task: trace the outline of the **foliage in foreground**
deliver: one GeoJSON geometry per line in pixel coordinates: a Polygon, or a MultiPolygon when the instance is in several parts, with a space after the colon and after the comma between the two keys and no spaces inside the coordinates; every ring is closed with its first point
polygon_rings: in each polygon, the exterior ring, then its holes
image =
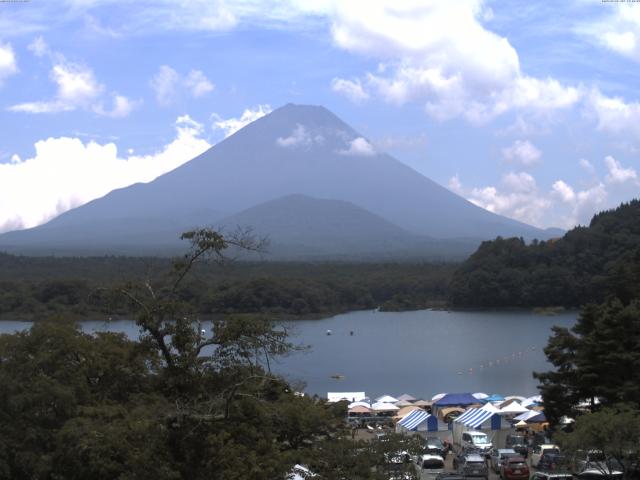
{"type": "Polygon", "coordinates": [[[554,441],[559,444],[565,456],[573,460],[573,469],[580,469],[580,460],[590,455],[590,467],[600,472],[605,479],[610,477],[613,471],[622,471],[626,479],[633,474],[637,476],[637,463],[640,450],[640,413],[623,405],[605,408],[597,412],[579,416],[574,424],[571,432],[558,432],[554,437],[554,441]]]}
{"type": "Polygon", "coordinates": [[[610,299],[601,304],[590,304],[584,307],[576,324],[572,329],[553,327],[553,333],[545,350],[548,359],[554,367],[552,371],[533,374],[541,381],[540,390],[544,398],[545,414],[554,425],[564,415],[574,417],[580,413],[578,406],[582,403],[590,412],[602,407],[612,407],[623,402],[634,409],[640,410],[640,301],[635,300],[626,305],[618,299],[610,299]]]}
{"type": "Polygon", "coordinates": [[[182,299],[180,286],[197,262],[210,256],[218,260],[229,245],[253,250],[261,247],[250,238],[226,238],[206,228],[182,235],[192,247],[162,281],[125,284],[117,290],[138,311],[137,320],[141,333],[139,341],[132,341],[117,333],[86,334],[66,321],[36,323],[29,331],[0,337],[0,478],[23,479],[191,479],[282,479],[295,463],[306,463],[322,478],[383,479],[384,453],[406,448],[401,438],[368,444],[350,440],[343,428],[345,404],[328,405],[311,398],[297,396],[283,379],[270,373],[270,360],[293,350],[285,331],[262,318],[233,316],[215,321],[211,332],[204,332],[193,318],[189,303],[182,299]]]}

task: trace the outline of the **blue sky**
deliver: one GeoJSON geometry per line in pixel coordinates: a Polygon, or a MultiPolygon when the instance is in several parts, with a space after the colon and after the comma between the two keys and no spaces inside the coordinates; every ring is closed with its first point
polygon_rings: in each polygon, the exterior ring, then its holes
{"type": "Polygon", "coordinates": [[[388,152],[420,172],[484,208],[542,227],[586,224],[594,213],[640,195],[640,96],[640,4],[594,0],[567,0],[562,2],[382,0],[356,1],[311,0],[169,1],[64,0],[52,1],[0,2],[0,231],[35,226],[66,210],[134,182],[150,180],[192,158],[248,122],[288,102],[324,105],[360,131],[377,150],[388,152]]]}

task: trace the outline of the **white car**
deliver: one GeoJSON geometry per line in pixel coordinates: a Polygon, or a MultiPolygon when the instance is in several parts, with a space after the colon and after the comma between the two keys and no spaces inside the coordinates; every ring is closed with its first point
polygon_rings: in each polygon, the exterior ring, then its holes
{"type": "Polygon", "coordinates": [[[537,468],[537,467],[542,456],[545,452],[552,453],[560,453],[559,446],[552,444],[544,444],[535,446],[532,450],[531,457],[531,466],[537,468]]]}
{"type": "Polygon", "coordinates": [[[418,455],[415,459],[417,466],[422,478],[435,478],[440,473],[444,471],[445,467],[444,459],[441,456],[433,454],[425,454],[421,455],[418,455]]]}

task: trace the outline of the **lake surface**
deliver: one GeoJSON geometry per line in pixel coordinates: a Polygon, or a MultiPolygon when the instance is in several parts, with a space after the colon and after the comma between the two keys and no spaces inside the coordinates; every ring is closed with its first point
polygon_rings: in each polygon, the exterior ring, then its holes
{"type": "MultiPolygon", "coordinates": [[[[388,312],[366,311],[352,312],[324,319],[283,322],[293,335],[293,342],[311,347],[309,351],[295,354],[280,360],[272,368],[292,380],[302,380],[307,384],[306,392],[323,396],[329,391],[363,391],[372,398],[387,393],[394,395],[409,393],[417,397],[429,398],[440,392],[479,392],[529,396],[538,393],[531,371],[544,371],[550,368],[542,350],[546,345],[553,325],[569,327],[575,323],[577,312],[568,312],[553,316],[543,316],[528,312],[455,312],[422,310],[410,312],[388,312]],[[344,379],[334,380],[331,375],[342,375],[344,379]]],[[[88,332],[109,330],[126,333],[131,338],[137,338],[138,328],[133,321],[93,322],[82,322],[82,328],[88,332]]],[[[0,333],[9,333],[30,327],[30,323],[5,321],[0,323],[0,333]]]]}

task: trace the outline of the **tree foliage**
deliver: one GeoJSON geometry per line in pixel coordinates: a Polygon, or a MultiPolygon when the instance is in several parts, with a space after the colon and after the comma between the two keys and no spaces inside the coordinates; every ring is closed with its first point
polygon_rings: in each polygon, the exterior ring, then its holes
{"type": "Polygon", "coordinates": [[[623,406],[605,408],[595,413],[580,416],[576,421],[570,433],[561,432],[557,433],[554,439],[562,449],[565,455],[578,461],[589,453],[598,460],[590,462],[590,467],[600,471],[606,479],[611,472],[622,469],[623,473],[627,473],[633,462],[637,461],[640,450],[640,417],[638,411],[623,406]]]}
{"type": "Polygon", "coordinates": [[[546,416],[554,423],[563,415],[574,416],[579,413],[577,406],[585,401],[589,410],[593,411],[600,407],[611,407],[621,403],[627,404],[636,409],[640,409],[640,300],[634,300],[626,305],[618,299],[610,299],[602,304],[590,304],[584,307],[576,324],[572,329],[554,327],[553,333],[545,350],[549,362],[554,366],[554,370],[534,375],[541,381],[540,389],[544,399],[546,416]]]}
{"type": "Polygon", "coordinates": [[[563,238],[540,242],[534,241],[527,245],[522,238],[504,239],[500,237],[493,241],[483,242],[477,251],[454,273],[450,287],[450,299],[453,306],[498,307],[535,307],[556,306],[577,307],[588,302],[601,302],[611,295],[615,295],[625,303],[640,296],[640,200],[634,200],[613,210],[600,213],[594,216],[588,227],[577,227],[567,233],[563,238]]]}
{"type": "Polygon", "coordinates": [[[367,445],[352,440],[344,425],[345,405],[328,405],[313,398],[298,396],[287,382],[270,371],[271,360],[296,348],[287,340],[287,332],[264,318],[233,315],[215,320],[210,332],[203,331],[181,287],[199,262],[208,258],[223,262],[228,247],[261,249],[251,236],[223,237],[209,230],[199,230],[183,235],[192,248],[162,279],[131,282],[116,288],[138,312],[136,319],[142,332],[137,342],[115,333],[87,334],[63,318],[36,323],[30,330],[0,338],[0,478],[23,479],[168,479],[283,479],[294,463],[306,463],[322,478],[382,479],[383,450],[378,441],[367,445]]]}

